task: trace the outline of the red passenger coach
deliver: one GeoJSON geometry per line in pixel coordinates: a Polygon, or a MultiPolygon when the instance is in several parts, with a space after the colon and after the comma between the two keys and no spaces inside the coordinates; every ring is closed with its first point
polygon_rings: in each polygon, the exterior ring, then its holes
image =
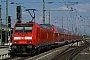
{"type": "Polygon", "coordinates": [[[12,52],[16,54],[21,53],[29,53],[33,52],[33,53],[37,50],[35,49],[39,50],[42,48],[40,47],[45,47],[49,45],[54,44],[53,39],[53,33],[54,33],[52,29],[52,28],[49,27],[45,25],[40,24],[42,25],[40,25],[36,23],[32,22],[28,22],[24,23],[20,22],[19,23],[17,22],[14,27],[13,33],[12,36],[12,47],[11,45],[12,52]]]}

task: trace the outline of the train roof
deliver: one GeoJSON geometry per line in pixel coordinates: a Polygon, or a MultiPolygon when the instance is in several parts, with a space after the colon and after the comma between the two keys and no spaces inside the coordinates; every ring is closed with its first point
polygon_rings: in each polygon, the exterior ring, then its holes
{"type": "Polygon", "coordinates": [[[58,30],[58,32],[60,32],[64,33],[64,29],[61,28],[57,26],[55,26],[58,30]]]}
{"type": "Polygon", "coordinates": [[[53,25],[47,24],[40,24],[38,25],[42,28],[44,28],[52,30],[51,26],[53,25]]]}
{"type": "Polygon", "coordinates": [[[39,23],[40,27],[49,29],[54,31],[55,33],[59,31],[58,30],[54,25],[48,24],[40,24],[39,23]]]}

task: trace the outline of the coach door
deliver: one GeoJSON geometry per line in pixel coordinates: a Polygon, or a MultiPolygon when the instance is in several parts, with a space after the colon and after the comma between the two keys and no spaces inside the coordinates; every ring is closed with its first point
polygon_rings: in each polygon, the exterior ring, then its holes
{"type": "Polygon", "coordinates": [[[58,33],[54,34],[56,35],[57,41],[58,42],[60,42],[60,34],[58,33]]]}

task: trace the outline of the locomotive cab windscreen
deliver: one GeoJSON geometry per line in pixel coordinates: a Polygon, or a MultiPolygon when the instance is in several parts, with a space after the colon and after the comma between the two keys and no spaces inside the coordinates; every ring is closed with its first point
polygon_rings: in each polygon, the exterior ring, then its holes
{"type": "Polygon", "coordinates": [[[16,24],[16,27],[15,32],[32,32],[32,30],[33,24],[16,24]]]}

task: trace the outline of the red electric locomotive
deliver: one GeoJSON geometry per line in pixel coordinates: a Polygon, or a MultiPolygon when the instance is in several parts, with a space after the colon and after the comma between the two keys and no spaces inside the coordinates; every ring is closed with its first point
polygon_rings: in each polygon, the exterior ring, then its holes
{"type": "Polygon", "coordinates": [[[27,22],[25,23],[21,22],[17,22],[14,27],[13,33],[12,36],[12,44],[11,49],[13,54],[24,53],[33,53],[37,51],[39,51],[44,47],[46,47],[50,45],[54,44],[53,37],[54,31],[52,30],[53,29],[45,25],[40,24],[40,25],[36,23],[32,22],[27,22]]]}

